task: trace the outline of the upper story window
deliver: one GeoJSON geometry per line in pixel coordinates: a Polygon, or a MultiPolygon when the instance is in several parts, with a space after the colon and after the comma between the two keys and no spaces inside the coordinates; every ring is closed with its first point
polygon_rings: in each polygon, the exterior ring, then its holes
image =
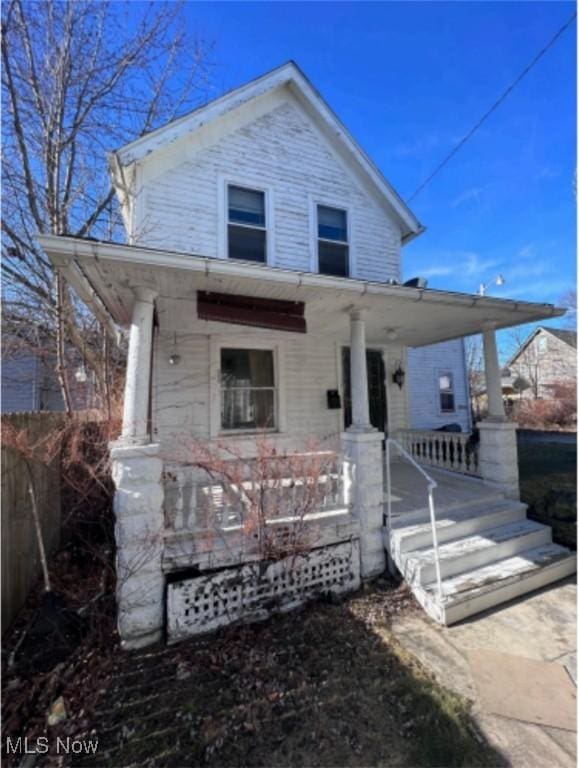
{"type": "Polygon", "coordinates": [[[546,336],[540,336],[538,342],[538,346],[539,352],[546,352],[548,348],[548,340],[546,336]]]}
{"type": "Polygon", "coordinates": [[[228,189],[228,258],[265,263],[266,261],[266,245],[267,239],[265,205],[265,192],[230,185],[228,189]]]}
{"type": "Polygon", "coordinates": [[[455,412],[455,396],[454,391],[453,376],[451,372],[443,372],[438,374],[438,381],[440,405],[440,410],[442,413],[455,412]]]}
{"type": "Polygon", "coordinates": [[[250,430],[263,429],[272,430],[276,428],[276,392],[274,370],[274,355],[272,350],[227,348],[222,348],[221,354],[221,427],[225,430],[250,430]]]}
{"type": "Polygon", "coordinates": [[[349,253],[348,232],[347,211],[322,205],[317,205],[318,252],[318,268],[320,273],[330,275],[345,277],[349,277],[349,253]]]}

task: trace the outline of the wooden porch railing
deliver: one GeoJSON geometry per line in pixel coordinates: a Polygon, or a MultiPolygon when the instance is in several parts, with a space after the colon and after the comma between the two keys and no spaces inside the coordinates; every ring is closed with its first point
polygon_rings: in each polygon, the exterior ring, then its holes
{"type": "Polygon", "coordinates": [[[353,466],[349,459],[335,453],[321,452],[316,454],[299,454],[286,457],[272,457],[270,472],[262,466],[258,472],[252,472],[251,460],[241,462],[245,471],[208,472],[202,468],[186,464],[165,465],[164,478],[165,497],[164,504],[166,528],[177,533],[213,530],[234,530],[240,528],[250,515],[262,515],[267,522],[291,521],[316,516],[322,513],[351,507],[353,466]]]}
{"type": "Polygon", "coordinates": [[[473,440],[470,433],[461,433],[434,431],[408,430],[398,430],[395,435],[396,439],[402,446],[417,462],[439,468],[473,476],[480,476],[478,470],[478,446],[473,440]]]}

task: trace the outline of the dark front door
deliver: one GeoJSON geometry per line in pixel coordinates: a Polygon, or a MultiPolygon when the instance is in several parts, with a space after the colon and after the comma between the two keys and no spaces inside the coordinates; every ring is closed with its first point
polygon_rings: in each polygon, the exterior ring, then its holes
{"type": "MultiPolygon", "coordinates": [[[[381,431],[386,431],[387,409],[385,383],[385,369],[382,354],[379,350],[368,349],[366,352],[368,383],[370,418],[371,425],[381,431]]],[[[350,361],[350,348],[343,348],[342,353],[343,386],[344,398],[344,414],[345,428],[349,427],[352,420],[351,396],[350,361]]]]}

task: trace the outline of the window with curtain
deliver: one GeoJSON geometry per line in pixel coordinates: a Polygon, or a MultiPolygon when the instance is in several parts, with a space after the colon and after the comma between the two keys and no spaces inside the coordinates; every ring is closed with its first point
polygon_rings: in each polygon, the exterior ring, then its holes
{"type": "Polygon", "coordinates": [[[349,254],[347,212],[344,210],[318,205],[317,210],[318,238],[318,266],[320,274],[325,274],[345,277],[349,277],[349,254]]]}
{"type": "Polygon", "coordinates": [[[455,399],[452,373],[448,372],[439,373],[438,380],[440,403],[440,409],[442,413],[455,411],[455,399]]]}
{"type": "Polygon", "coordinates": [[[255,262],[266,263],[266,231],[265,198],[264,192],[233,186],[228,186],[228,252],[229,258],[255,262]]]}
{"type": "Polygon", "coordinates": [[[221,429],[230,430],[276,429],[276,392],[274,372],[274,358],[272,350],[232,349],[222,348],[221,353],[221,429]]]}

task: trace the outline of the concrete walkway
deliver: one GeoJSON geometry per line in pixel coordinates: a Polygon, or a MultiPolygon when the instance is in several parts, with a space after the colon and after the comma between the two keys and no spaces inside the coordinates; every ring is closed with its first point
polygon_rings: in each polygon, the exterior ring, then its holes
{"type": "Polygon", "coordinates": [[[558,584],[451,627],[442,627],[429,620],[422,612],[399,617],[393,623],[392,630],[407,650],[415,655],[445,686],[474,701],[473,715],[481,731],[492,746],[499,750],[513,768],[574,768],[576,764],[576,733],[523,722],[483,712],[477,700],[477,693],[466,656],[469,649],[486,650],[563,664],[569,667],[572,675],[576,675],[576,585],[574,580],[566,580],[558,584]]]}

